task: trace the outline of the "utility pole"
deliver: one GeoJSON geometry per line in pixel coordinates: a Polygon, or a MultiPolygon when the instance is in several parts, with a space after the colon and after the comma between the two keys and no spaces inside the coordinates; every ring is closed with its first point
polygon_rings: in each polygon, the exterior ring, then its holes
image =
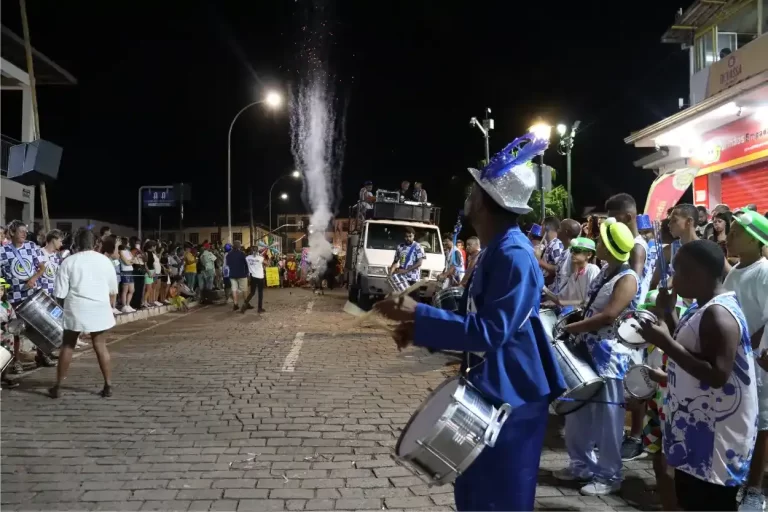
{"type": "Polygon", "coordinates": [[[481,122],[475,117],[470,118],[470,126],[476,126],[483,134],[485,141],[485,159],[486,165],[488,164],[490,159],[489,138],[490,130],[494,129],[494,120],[488,117],[492,110],[490,108],[486,108],[485,113],[485,118],[481,122]]]}
{"type": "Polygon", "coordinates": [[[249,184],[249,199],[250,221],[250,239],[251,241],[250,246],[253,246],[255,242],[254,239],[255,225],[254,227],[253,204],[253,197],[252,188],[249,184]]]}
{"type": "Polygon", "coordinates": [[[573,203],[572,196],[572,160],[571,155],[574,144],[576,133],[581,122],[578,119],[572,126],[570,132],[566,135],[568,131],[566,126],[564,124],[558,125],[557,130],[560,136],[560,140],[558,149],[558,153],[566,156],[566,163],[567,167],[566,171],[567,177],[567,217],[571,219],[572,207],[573,203]]]}

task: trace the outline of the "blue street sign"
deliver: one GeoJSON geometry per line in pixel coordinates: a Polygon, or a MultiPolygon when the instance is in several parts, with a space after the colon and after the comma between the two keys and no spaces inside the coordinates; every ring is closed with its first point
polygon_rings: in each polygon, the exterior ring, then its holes
{"type": "Polygon", "coordinates": [[[174,191],[172,187],[167,188],[149,188],[143,190],[143,205],[146,207],[171,207],[175,205],[174,191]]]}

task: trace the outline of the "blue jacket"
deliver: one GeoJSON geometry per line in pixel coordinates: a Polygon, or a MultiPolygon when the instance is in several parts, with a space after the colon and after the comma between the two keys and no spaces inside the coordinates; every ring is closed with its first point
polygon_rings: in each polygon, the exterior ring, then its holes
{"type": "Polygon", "coordinates": [[[543,278],[529,241],[517,226],[496,237],[484,250],[475,268],[466,296],[476,312],[470,312],[463,316],[423,304],[417,306],[413,344],[441,350],[485,352],[486,361],[469,372],[469,381],[496,404],[507,403],[513,407],[532,402],[551,401],[560,396],[566,389],[550,340],[539,317],[540,296],[543,285],[543,278]]]}

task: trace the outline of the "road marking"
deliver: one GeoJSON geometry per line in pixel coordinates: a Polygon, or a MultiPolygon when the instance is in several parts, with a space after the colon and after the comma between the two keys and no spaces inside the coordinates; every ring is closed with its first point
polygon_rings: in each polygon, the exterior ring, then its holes
{"type": "MultiPolygon", "coordinates": [[[[173,318],[167,320],[137,331],[121,336],[105,344],[105,346],[109,346],[113,344],[124,340],[128,338],[148,331],[182,318],[209,307],[207,306],[195,307],[188,312],[180,315],[173,315],[173,318]]],[[[94,353],[92,343],[89,347],[79,352],[74,352],[72,358],[77,358],[89,353],[94,353]]],[[[43,369],[43,367],[38,367],[33,369],[27,370],[21,375],[17,376],[15,380],[18,380],[43,369]]]]}
{"type": "Polygon", "coordinates": [[[314,301],[315,300],[311,301],[307,304],[306,311],[307,314],[311,313],[312,310],[314,305],[314,301]]]}
{"type": "Polygon", "coordinates": [[[281,371],[286,372],[294,372],[296,363],[297,363],[300,351],[304,341],[305,332],[297,332],[292,344],[291,349],[284,360],[283,365],[281,371]]]}

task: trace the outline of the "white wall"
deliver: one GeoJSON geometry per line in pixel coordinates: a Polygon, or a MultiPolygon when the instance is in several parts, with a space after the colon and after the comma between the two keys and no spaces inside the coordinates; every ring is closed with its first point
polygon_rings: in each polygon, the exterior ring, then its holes
{"type": "MultiPolygon", "coordinates": [[[[136,228],[117,224],[106,221],[90,218],[50,218],[50,224],[52,229],[65,229],[59,224],[71,224],[73,232],[80,228],[83,228],[93,224],[95,233],[98,233],[102,226],[109,226],[113,234],[122,237],[130,237],[139,235],[136,228]]],[[[36,219],[36,222],[42,225],[42,219],[36,219]]]]}
{"type": "Polygon", "coordinates": [[[25,224],[32,225],[34,218],[34,209],[35,187],[23,185],[9,179],[2,177],[0,179],[0,223],[4,226],[14,220],[22,220],[25,224]],[[23,208],[22,219],[18,219],[6,218],[6,199],[12,199],[24,203],[23,208]]]}

